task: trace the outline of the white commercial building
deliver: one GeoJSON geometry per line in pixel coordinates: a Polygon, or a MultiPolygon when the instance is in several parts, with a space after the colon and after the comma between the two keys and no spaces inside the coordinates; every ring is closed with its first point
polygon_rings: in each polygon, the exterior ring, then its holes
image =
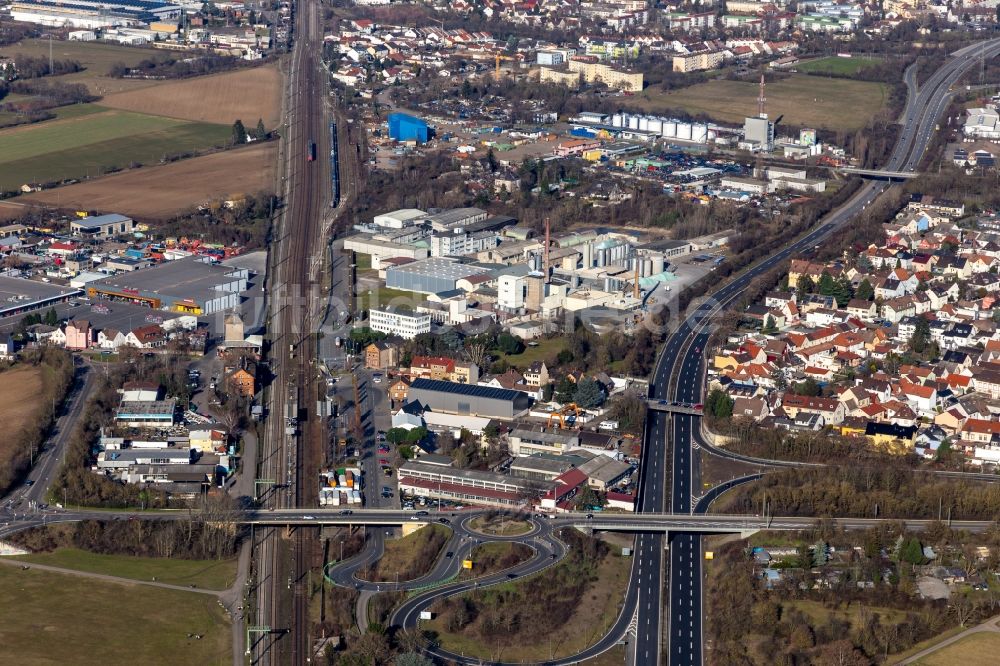
{"type": "Polygon", "coordinates": [[[405,339],[412,339],[418,335],[431,332],[431,315],[404,311],[400,309],[391,309],[383,310],[371,309],[369,317],[369,326],[373,330],[401,337],[405,339]]]}
{"type": "Polygon", "coordinates": [[[966,111],[968,115],[964,125],[963,132],[966,136],[991,139],[1000,139],[1000,114],[995,108],[971,108],[966,111]]]}
{"type": "Polygon", "coordinates": [[[448,256],[459,256],[472,254],[498,247],[499,235],[494,231],[487,231],[453,233],[443,232],[432,235],[430,239],[430,254],[435,257],[448,256]]]}
{"type": "Polygon", "coordinates": [[[375,216],[372,221],[376,226],[388,228],[400,229],[418,223],[427,217],[427,213],[418,209],[402,209],[375,216]]]}

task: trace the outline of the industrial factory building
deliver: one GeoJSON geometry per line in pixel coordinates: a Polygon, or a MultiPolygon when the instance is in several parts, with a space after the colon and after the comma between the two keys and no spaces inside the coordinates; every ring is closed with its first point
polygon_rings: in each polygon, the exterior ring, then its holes
{"type": "Polygon", "coordinates": [[[485,471],[457,469],[448,465],[430,464],[419,462],[406,462],[399,469],[399,492],[431,498],[498,507],[510,507],[523,505],[558,486],[557,482],[541,479],[527,479],[485,471]]]}
{"type": "Polygon", "coordinates": [[[430,411],[458,414],[466,414],[507,420],[511,420],[526,413],[530,407],[532,400],[527,394],[518,391],[421,378],[413,380],[408,393],[408,399],[417,402],[430,411]]]}
{"type": "Polygon", "coordinates": [[[0,317],[25,314],[30,311],[49,307],[81,294],[79,289],[54,285],[25,279],[6,276],[0,276],[0,317]]]}
{"type": "Polygon", "coordinates": [[[397,141],[415,141],[419,143],[427,143],[430,133],[427,123],[419,118],[403,113],[393,113],[388,116],[389,130],[389,137],[397,141]]]}
{"type": "Polygon", "coordinates": [[[242,293],[247,290],[250,273],[249,269],[213,264],[201,257],[189,257],[149,268],[107,277],[87,283],[87,294],[91,298],[133,303],[153,308],[198,315],[208,315],[239,307],[242,293]]]}
{"type": "Polygon", "coordinates": [[[101,2],[93,0],[73,0],[69,2],[61,2],[50,0],[16,0],[9,5],[9,10],[12,20],[57,27],[71,27],[92,29],[119,26],[138,25],[159,22],[177,23],[182,11],[181,6],[166,3],[146,0],[124,0],[101,2]]]}
{"type": "Polygon", "coordinates": [[[386,287],[415,293],[434,294],[455,290],[460,280],[490,272],[484,267],[461,263],[456,260],[443,257],[432,257],[423,260],[392,267],[386,268],[386,287]]]}

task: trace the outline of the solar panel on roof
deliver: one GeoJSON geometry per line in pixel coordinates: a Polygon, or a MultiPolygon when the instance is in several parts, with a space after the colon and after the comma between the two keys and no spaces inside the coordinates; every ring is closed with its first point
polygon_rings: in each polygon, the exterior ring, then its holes
{"type": "Polygon", "coordinates": [[[499,400],[512,400],[521,395],[518,391],[506,389],[429,379],[420,378],[413,381],[410,389],[439,391],[499,400]]]}

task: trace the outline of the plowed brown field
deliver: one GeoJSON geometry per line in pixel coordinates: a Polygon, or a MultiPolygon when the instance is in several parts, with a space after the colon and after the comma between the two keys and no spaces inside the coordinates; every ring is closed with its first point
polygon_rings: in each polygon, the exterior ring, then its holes
{"type": "Polygon", "coordinates": [[[167,218],[207,201],[237,194],[252,194],[262,191],[273,191],[277,143],[270,142],[159,166],[147,167],[105,177],[100,179],[17,197],[17,202],[42,204],[61,208],[120,213],[140,218],[167,218]]]}
{"type": "Polygon", "coordinates": [[[240,119],[248,129],[254,128],[260,117],[270,131],[279,121],[281,76],[274,64],[231,72],[170,82],[144,89],[107,95],[99,103],[104,106],[138,112],[187,120],[228,124],[240,119]]]}

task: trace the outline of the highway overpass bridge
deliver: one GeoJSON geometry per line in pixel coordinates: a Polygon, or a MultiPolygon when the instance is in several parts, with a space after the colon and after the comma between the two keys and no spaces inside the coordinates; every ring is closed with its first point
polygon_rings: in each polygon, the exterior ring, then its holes
{"type": "Polygon", "coordinates": [[[685,414],[699,416],[703,416],[703,409],[701,405],[664,400],[648,399],[646,404],[650,410],[678,414],[685,414]]]}
{"type": "Polygon", "coordinates": [[[905,180],[915,178],[922,174],[914,171],[898,171],[874,169],[870,169],[846,167],[840,167],[834,169],[842,173],[852,175],[859,175],[865,178],[884,180],[905,180]]]}
{"type": "MultiPolygon", "coordinates": [[[[543,517],[539,514],[512,514],[512,517],[544,523],[553,528],[572,527],[602,531],[668,533],[672,532],[747,535],[760,531],[797,531],[813,528],[820,519],[815,517],[799,517],[731,515],[722,514],[574,512],[543,517]]],[[[277,509],[279,510],[250,512],[238,522],[258,526],[294,526],[357,525],[397,526],[402,524],[453,523],[484,512],[422,512],[370,509],[348,510],[324,509],[277,509]]],[[[894,518],[825,518],[844,530],[867,529],[882,523],[901,521],[894,518]]],[[[950,521],[949,526],[953,529],[981,532],[995,524],[991,521],[950,521]]],[[[920,530],[937,521],[916,519],[903,521],[909,529],[920,530]]]]}

